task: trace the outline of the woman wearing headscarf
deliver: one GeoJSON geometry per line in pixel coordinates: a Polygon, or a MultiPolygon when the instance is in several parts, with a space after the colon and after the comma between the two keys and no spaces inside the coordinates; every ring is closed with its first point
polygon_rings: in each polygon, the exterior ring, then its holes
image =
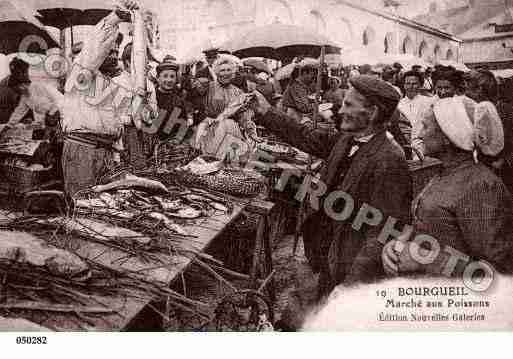
{"type": "MultiPolygon", "coordinates": [[[[439,100],[434,106],[432,115],[425,118],[421,135],[424,141],[426,153],[443,161],[443,167],[439,175],[435,176],[413,202],[412,211],[414,234],[409,239],[418,238],[417,235],[427,235],[435,239],[440,248],[432,263],[424,265],[412,260],[410,255],[412,243],[406,238],[398,245],[398,240],[391,241],[384,248],[382,258],[385,271],[392,275],[412,273],[424,273],[436,275],[446,274],[447,268],[452,266],[450,253],[460,252],[471,260],[485,260],[500,272],[511,272],[513,268],[513,242],[510,237],[513,226],[513,203],[511,196],[503,182],[485,165],[476,161],[476,152],[499,153],[504,145],[503,132],[485,128],[496,126],[490,120],[480,123],[476,109],[476,102],[464,97],[453,97],[439,100]]],[[[461,276],[467,262],[459,260],[451,274],[461,276]]]]}
{"type": "Polygon", "coordinates": [[[497,125],[496,130],[504,132],[504,149],[496,156],[487,156],[485,153],[481,158],[482,161],[490,166],[503,180],[510,190],[513,188],[512,168],[513,152],[513,107],[498,100],[498,85],[494,75],[489,70],[477,70],[469,73],[466,77],[466,95],[476,101],[478,104],[479,117],[486,121],[491,121],[487,118],[492,118],[497,125]]]}
{"type": "Polygon", "coordinates": [[[254,113],[251,109],[245,108],[235,114],[229,114],[225,112],[229,106],[239,103],[243,100],[245,95],[243,91],[232,84],[237,68],[235,63],[231,59],[220,56],[214,63],[214,71],[216,75],[216,80],[209,83],[206,93],[203,98],[203,105],[206,118],[202,123],[198,125],[194,143],[204,154],[223,157],[224,153],[222,149],[223,143],[228,137],[238,139],[243,142],[248,143],[252,143],[252,139],[257,138],[256,127],[253,121],[254,113]]]}

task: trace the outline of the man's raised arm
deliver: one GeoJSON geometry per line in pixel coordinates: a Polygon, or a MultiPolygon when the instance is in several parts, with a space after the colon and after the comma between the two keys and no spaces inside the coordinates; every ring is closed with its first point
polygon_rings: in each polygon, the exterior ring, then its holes
{"type": "Polygon", "coordinates": [[[301,150],[317,157],[324,159],[328,158],[333,147],[339,138],[339,134],[335,134],[327,131],[318,129],[316,130],[306,125],[301,125],[293,118],[271,106],[262,94],[255,90],[256,101],[255,110],[257,114],[256,119],[257,124],[263,126],[280,137],[284,141],[301,150]]]}

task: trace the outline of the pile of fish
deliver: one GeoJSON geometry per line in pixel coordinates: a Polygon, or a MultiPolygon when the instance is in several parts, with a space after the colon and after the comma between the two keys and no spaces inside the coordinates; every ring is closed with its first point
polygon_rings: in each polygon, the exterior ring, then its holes
{"type": "Polygon", "coordinates": [[[105,185],[97,186],[79,198],[74,199],[75,208],[78,213],[105,216],[123,221],[145,221],[154,224],[161,224],[167,229],[177,234],[187,236],[189,234],[183,225],[189,221],[203,217],[226,213],[230,212],[230,204],[227,200],[200,191],[196,192],[189,190],[170,192],[161,182],[140,177],[130,175],[105,185]]]}

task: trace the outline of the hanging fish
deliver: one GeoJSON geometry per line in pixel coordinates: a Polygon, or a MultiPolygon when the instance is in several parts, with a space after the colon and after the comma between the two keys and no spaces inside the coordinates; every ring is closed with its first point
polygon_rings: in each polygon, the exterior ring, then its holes
{"type": "MultiPolygon", "coordinates": [[[[151,118],[148,116],[144,116],[142,112],[148,111],[147,88],[147,72],[146,68],[148,61],[147,51],[148,37],[147,39],[148,34],[142,10],[139,9],[132,12],[133,30],[133,43],[131,65],[132,82],[135,83],[136,95],[133,100],[132,105],[133,121],[137,129],[141,129],[143,120],[151,118]]],[[[144,123],[147,125],[151,125],[151,121],[150,123],[144,123]]]]}

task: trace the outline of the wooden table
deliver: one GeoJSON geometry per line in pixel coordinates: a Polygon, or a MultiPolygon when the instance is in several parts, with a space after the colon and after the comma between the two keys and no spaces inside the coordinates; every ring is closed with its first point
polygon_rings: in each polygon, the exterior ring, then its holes
{"type": "MultiPolygon", "coordinates": [[[[95,297],[94,300],[103,303],[108,307],[116,310],[117,314],[111,314],[85,321],[72,315],[67,315],[52,313],[31,312],[26,318],[49,328],[64,331],[81,331],[85,330],[108,331],[116,331],[128,329],[137,315],[154,300],[149,294],[137,293],[141,298],[129,298],[125,296],[113,297],[95,297]]],[[[135,257],[123,263],[115,262],[126,257],[126,253],[98,243],[76,238],[78,246],[77,253],[83,257],[92,259],[96,262],[108,267],[135,270],[143,270],[148,269],[147,273],[149,278],[165,282],[169,284],[191,264],[192,258],[180,256],[168,256],[169,266],[155,269],[149,269],[159,265],[159,263],[144,263],[135,257]]],[[[232,213],[220,215],[210,218],[204,218],[194,224],[186,227],[191,235],[197,236],[193,239],[184,239],[185,242],[193,243],[195,249],[201,251],[207,248],[212,241],[220,235],[227,225],[239,216],[244,206],[235,205],[232,213]]],[[[10,213],[4,210],[0,210],[0,220],[8,216],[12,217],[20,214],[10,213]]]]}

